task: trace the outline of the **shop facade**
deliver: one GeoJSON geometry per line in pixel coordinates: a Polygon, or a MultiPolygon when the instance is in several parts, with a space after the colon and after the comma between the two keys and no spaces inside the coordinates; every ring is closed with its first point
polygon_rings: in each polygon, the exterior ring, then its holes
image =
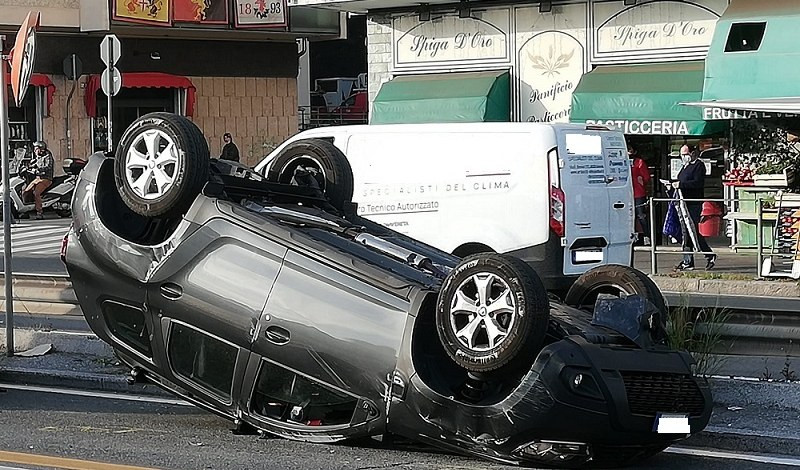
{"type": "MultiPolygon", "coordinates": [[[[451,82],[449,95],[453,101],[463,100],[457,84],[477,73],[494,72],[499,77],[508,74],[507,107],[502,110],[504,119],[472,119],[544,122],[576,122],[613,126],[623,131],[639,149],[658,179],[675,172],[680,146],[687,144],[706,149],[726,146],[728,122],[703,119],[703,109],[682,106],[681,101],[697,101],[703,92],[704,62],[718,20],[728,6],[729,0],[659,1],[590,0],[501,5],[472,2],[455,5],[430,5],[425,9],[406,7],[388,0],[379,4],[385,9],[370,8],[368,19],[368,65],[372,109],[371,122],[401,122],[385,116],[386,112],[401,114],[404,108],[392,98],[394,86],[416,80],[422,85],[436,78],[451,82]]],[[[709,169],[714,181],[710,197],[722,196],[723,152],[717,152],[709,169]]],[[[361,1],[338,1],[342,8],[359,10],[361,1]]],[[[406,100],[413,100],[413,94],[406,92],[406,100]]],[[[486,102],[497,102],[487,94],[486,102]]]]}
{"type": "MultiPolygon", "coordinates": [[[[82,156],[104,147],[107,124],[106,96],[100,89],[99,75],[106,68],[99,58],[99,44],[104,35],[114,33],[122,42],[122,56],[117,66],[122,75],[122,89],[112,101],[113,134],[116,141],[130,122],[147,112],[164,111],[185,115],[193,120],[207,136],[212,156],[220,155],[223,133],[230,132],[239,148],[242,161],[253,164],[259,160],[271,144],[280,142],[297,131],[298,37],[320,40],[338,38],[342,33],[339,13],[300,8],[290,14],[285,1],[249,2],[242,0],[214,0],[203,2],[172,0],[156,3],[157,8],[143,8],[146,2],[47,0],[37,8],[43,15],[38,41],[34,80],[22,109],[10,109],[12,121],[19,120],[19,145],[27,145],[33,140],[46,140],[58,160],[74,155],[82,156]],[[67,78],[64,62],[73,54],[81,61],[82,75],[74,82],[67,78]],[[264,15],[257,14],[262,3],[266,8],[264,15]]],[[[25,0],[4,0],[0,13],[0,30],[11,39],[30,6],[25,0]]]]}

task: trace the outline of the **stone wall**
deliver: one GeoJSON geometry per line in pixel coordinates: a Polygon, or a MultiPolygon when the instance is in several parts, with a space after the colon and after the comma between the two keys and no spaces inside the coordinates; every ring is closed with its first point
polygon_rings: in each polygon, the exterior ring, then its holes
{"type": "Polygon", "coordinates": [[[193,120],[203,132],[207,138],[212,156],[219,156],[223,144],[222,135],[226,132],[230,132],[239,149],[242,162],[254,166],[267,152],[264,146],[279,144],[298,131],[297,79],[281,78],[242,78],[190,77],[197,90],[193,120]]]}
{"type": "MultiPolygon", "coordinates": [[[[50,108],[50,116],[45,118],[43,122],[44,127],[43,136],[53,152],[57,165],[57,173],[61,173],[61,160],[67,156],[67,143],[65,134],[67,110],[67,99],[73,82],[67,80],[65,76],[49,76],[55,87],[55,92],[53,102],[50,108]]],[[[90,126],[91,120],[87,115],[84,101],[86,77],[82,77],[73,95],[69,112],[70,116],[71,138],[73,145],[73,156],[82,157],[89,155],[91,148],[90,144],[91,132],[90,126]]],[[[29,93],[35,92],[32,88],[29,93]]]]}
{"type": "Polygon", "coordinates": [[[368,45],[367,50],[368,74],[369,103],[373,102],[382,84],[390,79],[389,66],[392,62],[392,36],[391,19],[387,16],[380,16],[374,15],[367,18],[367,41],[368,45]]]}
{"type": "MultiPolygon", "coordinates": [[[[270,150],[264,146],[279,144],[298,131],[297,87],[295,78],[250,78],[190,77],[197,90],[193,119],[208,140],[212,158],[220,155],[222,144],[222,135],[229,131],[239,148],[242,162],[253,166],[270,150]]],[[[44,137],[53,150],[59,170],[61,160],[66,157],[66,105],[70,84],[63,76],[50,76],[57,89],[49,116],[44,119],[44,137]]],[[[86,114],[84,99],[86,78],[84,77],[73,97],[70,109],[73,149],[73,156],[87,156],[90,151],[90,119],[86,114]]]]}

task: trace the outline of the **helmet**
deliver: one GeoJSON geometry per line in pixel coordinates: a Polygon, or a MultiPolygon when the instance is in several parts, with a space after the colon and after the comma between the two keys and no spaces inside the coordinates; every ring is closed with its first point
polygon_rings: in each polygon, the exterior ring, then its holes
{"type": "Polygon", "coordinates": [[[47,144],[43,141],[36,141],[33,143],[33,147],[34,149],[38,149],[40,148],[44,150],[47,150],[47,144]]]}

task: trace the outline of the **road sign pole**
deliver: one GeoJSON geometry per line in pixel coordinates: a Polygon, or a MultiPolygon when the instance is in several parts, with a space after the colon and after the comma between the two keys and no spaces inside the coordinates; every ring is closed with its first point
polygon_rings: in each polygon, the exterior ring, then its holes
{"type": "MultiPolygon", "coordinates": [[[[107,123],[106,127],[107,131],[107,151],[112,153],[112,93],[107,93],[107,123]]],[[[107,63],[108,90],[112,90],[114,87],[114,77],[112,70],[114,67],[114,61],[111,59],[107,63]]],[[[114,41],[108,40],[108,57],[113,59],[114,55],[114,41]]]]}
{"type": "Polygon", "coordinates": [[[4,70],[7,58],[2,56],[4,46],[5,36],[0,35],[0,74],[0,157],[2,161],[3,205],[2,211],[3,217],[4,251],[4,277],[6,321],[6,355],[10,357],[14,355],[13,291],[12,253],[11,248],[11,206],[9,182],[9,134],[8,111],[7,86],[4,70]]]}

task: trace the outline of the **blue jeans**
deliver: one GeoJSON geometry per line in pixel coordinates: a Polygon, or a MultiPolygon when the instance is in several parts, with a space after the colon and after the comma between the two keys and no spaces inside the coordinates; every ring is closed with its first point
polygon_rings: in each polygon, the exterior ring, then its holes
{"type": "Polygon", "coordinates": [[[639,223],[643,232],[643,237],[650,237],[651,235],[650,227],[648,217],[648,210],[647,203],[648,199],[645,197],[640,198],[635,198],[635,213],[636,219],[639,223]]]}

